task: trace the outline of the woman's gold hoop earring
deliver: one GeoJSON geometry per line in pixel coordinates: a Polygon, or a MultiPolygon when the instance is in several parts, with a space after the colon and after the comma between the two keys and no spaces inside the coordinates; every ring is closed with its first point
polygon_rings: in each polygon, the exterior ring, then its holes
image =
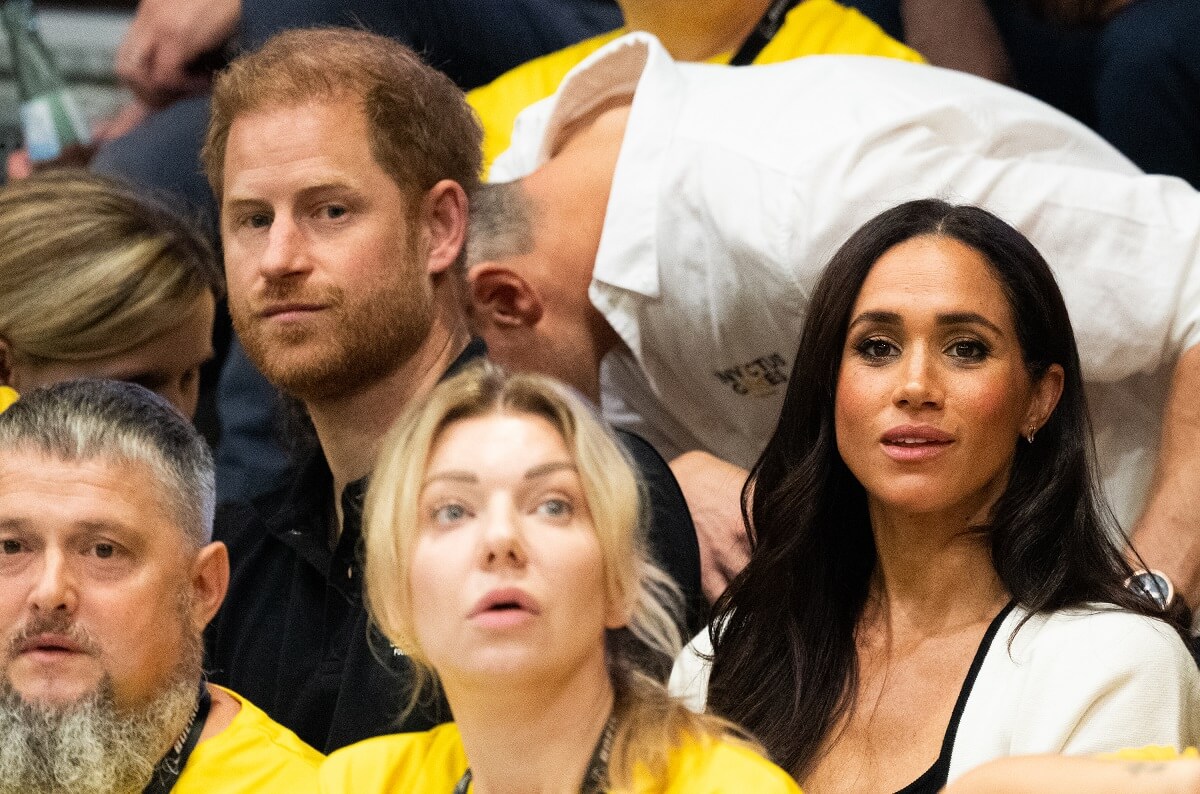
{"type": "Polygon", "coordinates": [[[1025,436],[1025,438],[1029,444],[1032,444],[1034,441],[1037,428],[1031,425],[1028,431],[1025,436]]]}

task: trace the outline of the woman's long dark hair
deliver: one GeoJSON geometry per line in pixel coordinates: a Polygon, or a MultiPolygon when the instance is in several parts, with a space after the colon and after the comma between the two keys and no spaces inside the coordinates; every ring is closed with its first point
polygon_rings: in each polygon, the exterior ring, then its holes
{"type": "Polygon", "coordinates": [[[851,311],[869,271],[887,250],[914,237],[931,235],[955,239],[983,254],[1006,294],[1027,370],[1035,383],[1052,363],[1061,365],[1065,374],[1062,398],[1032,443],[1017,442],[1008,485],[995,504],[986,528],[993,564],[1006,589],[1030,613],[1099,602],[1157,616],[1150,605],[1123,587],[1131,571],[1114,539],[1112,516],[1098,496],[1080,363],[1066,307],[1048,264],[1028,240],[1000,219],[979,208],[921,199],[886,211],[863,226],[836,252],[815,288],[778,425],[743,490],[743,513],[753,539],[752,559],[715,605],[712,627],[714,654],[708,697],[709,708],[757,736],[777,763],[801,777],[810,769],[829,732],[851,706],[857,683],[855,632],[867,598],[876,556],[865,491],[838,455],[834,427],[835,393],[851,311]]]}

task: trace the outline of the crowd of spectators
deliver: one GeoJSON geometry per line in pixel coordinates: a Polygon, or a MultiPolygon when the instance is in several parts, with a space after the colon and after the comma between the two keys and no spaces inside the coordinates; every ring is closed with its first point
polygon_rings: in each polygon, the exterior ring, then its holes
{"type": "Polygon", "coordinates": [[[116,65],[139,99],[108,131],[89,172],[10,161],[0,218],[0,792],[791,792],[1200,791],[1200,681],[1190,620],[1200,592],[1200,53],[1195,6],[1182,0],[1117,1],[543,0],[292,4],[142,0],[116,65]],[[1048,69],[1047,41],[1072,68],[1048,69]],[[215,356],[220,383],[200,380],[215,356]]]}

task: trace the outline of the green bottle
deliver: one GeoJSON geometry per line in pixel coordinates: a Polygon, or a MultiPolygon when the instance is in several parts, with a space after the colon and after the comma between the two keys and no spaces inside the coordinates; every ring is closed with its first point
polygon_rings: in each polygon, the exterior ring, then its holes
{"type": "Polygon", "coordinates": [[[38,33],[34,18],[32,0],[5,0],[0,12],[8,36],[21,104],[20,113],[24,137],[30,160],[36,165],[58,160],[67,161],[81,158],[91,140],[88,125],[38,33]]]}

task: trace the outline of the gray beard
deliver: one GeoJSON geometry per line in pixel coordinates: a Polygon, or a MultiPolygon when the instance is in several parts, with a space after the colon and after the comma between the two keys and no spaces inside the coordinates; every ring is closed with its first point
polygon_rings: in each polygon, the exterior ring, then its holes
{"type": "Polygon", "coordinates": [[[180,669],[163,691],[135,712],[123,713],[116,709],[111,679],[106,677],[91,695],[66,706],[25,702],[5,679],[0,679],[0,794],[129,794],[142,791],[150,781],[157,762],[183,730],[195,707],[200,678],[198,662],[192,672],[180,669]]]}

